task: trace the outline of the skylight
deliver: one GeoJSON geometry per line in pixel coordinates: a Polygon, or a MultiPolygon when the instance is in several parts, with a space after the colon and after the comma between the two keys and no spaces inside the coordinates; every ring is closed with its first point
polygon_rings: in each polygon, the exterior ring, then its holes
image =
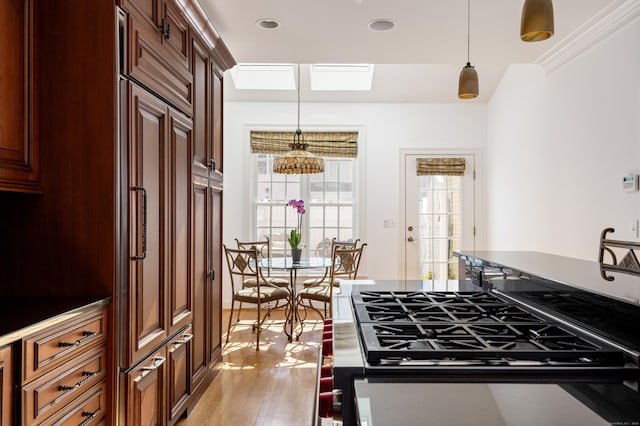
{"type": "Polygon", "coordinates": [[[372,86],[372,82],[374,66],[373,64],[313,64],[311,67],[311,90],[320,91],[370,91],[372,86]]]}
{"type": "Polygon", "coordinates": [[[231,69],[230,73],[236,89],[241,90],[295,90],[296,88],[293,64],[239,64],[231,69]]]}

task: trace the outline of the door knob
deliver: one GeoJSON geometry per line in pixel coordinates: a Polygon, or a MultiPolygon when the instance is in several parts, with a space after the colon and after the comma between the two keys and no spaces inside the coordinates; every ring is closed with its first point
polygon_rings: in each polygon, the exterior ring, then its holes
{"type": "Polygon", "coordinates": [[[411,237],[408,237],[407,241],[412,242],[414,241],[414,238],[410,236],[411,237]]]}

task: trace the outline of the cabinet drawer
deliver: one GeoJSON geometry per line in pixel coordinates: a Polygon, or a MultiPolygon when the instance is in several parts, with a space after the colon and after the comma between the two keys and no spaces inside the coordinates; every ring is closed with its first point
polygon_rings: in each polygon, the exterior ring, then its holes
{"type": "Polygon", "coordinates": [[[106,383],[105,381],[93,388],[88,390],[65,407],[43,422],[42,426],[85,426],[98,424],[104,417],[107,411],[106,388],[106,383]]]}
{"type": "Polygon", "coordinates": [[[28,384],[23,387],[22,398],[23,409],[22,416],[23,424],[31,424],[42,421],[59,410],[75,398],[82,394],[96,383],[104,379],[105,375],[105,361],[104,347],[97,347],[60,366],[54,370],[28,384]]]}
{"type": "Polygon", "coordinates": [[[28,382],[34,378],[43,374],[81,352],[88,347],[103,342],[106,325],[106,311],[103,309],[98,311],[94,311],[78,319],[60,324],[41,333],[27,337],[23,340],[24,350],[23,356],[24,360],[23,369],[23,384],[28,382]]]}

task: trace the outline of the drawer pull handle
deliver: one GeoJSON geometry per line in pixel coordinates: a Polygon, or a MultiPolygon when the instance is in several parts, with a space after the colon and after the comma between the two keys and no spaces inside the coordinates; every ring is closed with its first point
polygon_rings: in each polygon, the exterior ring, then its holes
{"type": "Polygon", "coordinates": [[[154,363],[150,366],[146,366],[141,368],[142,374],[140,374],[136,381],[141,380],[148,374],[152,371],[157,370],[166,360],[166,358],[162,357],[155,357],[154,359],[154,363]]]}
{"type": "Polygon", "coordinates": [[[82,374],[84,377],[81,381],[77,383],[77,386],[81,386],[92,379],[99,374],[99,371],[94,372],[84,371],[83,370],[82,374]]]}
{"type": "Polygon", "coordinates": [[[87,417],[77,426],[84,426],[88,424],[96,415],[96,412],[90,412],[84,411],[80,414],[84,417],[87,417]]]}
{"type": "Polygon", "coordinates": [[[57,389],[61,392],[67,392],[76,389],[81,386],[78,384],[77,384],[73,386],[60,385],[57,389]]]}
{"type": "Polygon", "coordinates": [[[66,392],[79,388],[99,374],[99,371],[93,372],[88,371],[84,371],[81,373],[84,378],[73,386],[61,385],[57,388],[61,392],[66,392]]]}
{"type": "Polygon", "coordinates": [[[153,365],[145,367],[141,367],[143,371],[150,371],[155,370],[161,366],[166,360],[166,358],[162,357],[156,357],[155,356],[153,365]]]}
{"type": "Polygon", "coordinates": [[[60,342],[58,343],[58,347],[67,347],[78,346],[82,344],[84,342],[97,334],[96,332],[90,331],[83,331],[82,334],[84,337],[81,338],[72,343],[68,342],[60,342]]]}
{"type": "Polygon", "coordinates": [[[178,345],[188,343],[191,339],[192,341],[193,335],[191,334],[184,334],[182,339],[180,340],[175,341],[174,344],[178,345]]]}

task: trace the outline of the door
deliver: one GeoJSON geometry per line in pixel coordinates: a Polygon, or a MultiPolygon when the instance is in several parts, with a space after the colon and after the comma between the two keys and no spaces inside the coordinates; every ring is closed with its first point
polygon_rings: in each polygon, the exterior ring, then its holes
{"type": "Polygon", "coordinates": [[[458,279],[458,263],[452,252],[464,249],[473,250],[475,242],[475,155],[471,154],[428,155],[406,154],[404,158],[405,181],[405,212],[404,223],[405,275],[406,279],[431,280],[434,290],[450,290],[449,281],[458,279]],[[462,175],[446,175],[446,173],[459,173],[462,175]],[[461,159],[453,162],[447,159],[461,159]],[[456,164],[456,166],[447,166],[447,164],[456,164]]]}
{"type": "Polygon", "coordinates": [[[128,132],[130,172],[129,200],[130,258],[128,299],[129,303],[129,347],[127,365],[131,365],[157,347],[168,337],[167,304],[167,254],[165,218],[166,208],[167,135],[168,108],[166,104],[132,83],[128,83],[130,112],[128,132]]]}

